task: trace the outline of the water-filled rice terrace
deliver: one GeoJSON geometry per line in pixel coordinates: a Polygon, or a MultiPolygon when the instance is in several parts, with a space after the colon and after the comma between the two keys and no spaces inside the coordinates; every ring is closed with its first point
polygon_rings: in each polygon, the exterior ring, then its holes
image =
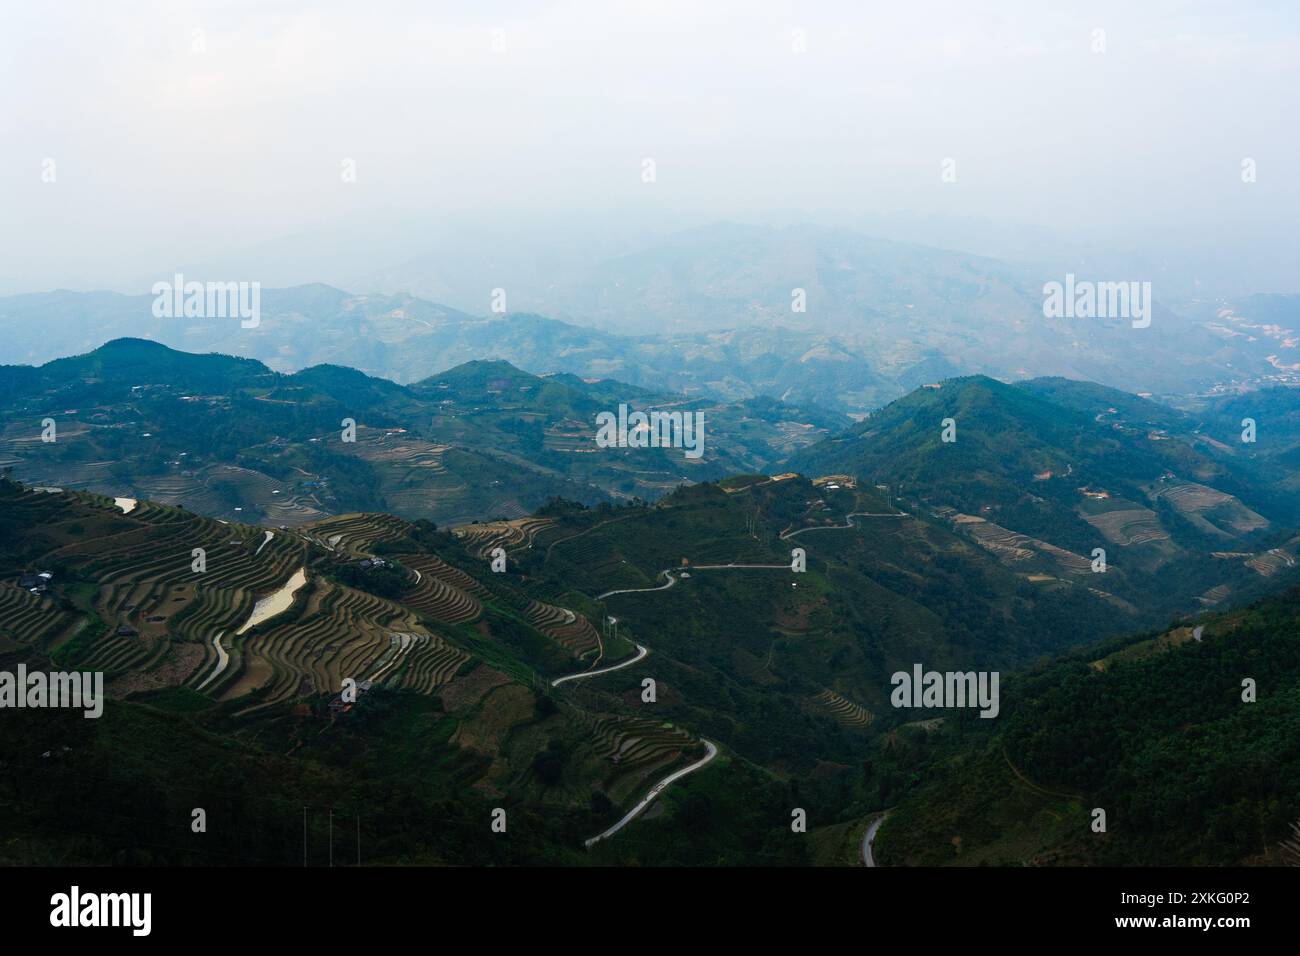
{"type": "MultiPolygon", "coordinates": [[[[57,568],[52,593],[38,595],[16,585],[18,573],[8,574],[0,585],[0,653],[39,651],[81,668],[104,670],[110,678],[134,675],[126,690],[181,684],[220,703],[238,703],[242,714],[336,692],[347,677],[430,693],[454,677],[472,655],[458,643],[457,628],[482,622],[487,604],[537,630],[576,664],[599,658],[605,652],[595,626],[581,613],[524,594],[476,568],[483,580],[416,546],[404,520],[385,514],[338,515],[289,530],[271,530],[198,516],[183,509],[143,500],[126,515],[107,498],[86,492],[41,493],[10,484],[4,489],[3,506],[47,546],[23,565],[57,568]],[[398,593],[385,597],[337,581],[334,568],[362,563],[384,545],[406,581],[398,593]]],[[[477,526],[464,538],[471,549],[486,553],[499,544],[525,547],[556,524],[544,518],[477,526]]]]}

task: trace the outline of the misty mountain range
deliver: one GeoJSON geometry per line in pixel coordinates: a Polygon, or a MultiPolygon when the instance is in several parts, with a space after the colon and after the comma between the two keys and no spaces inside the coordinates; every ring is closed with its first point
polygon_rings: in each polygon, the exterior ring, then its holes
{"type": "MultiPolygon", "coordinates": [[[[1291,383],[1300,368],[1300,295],[1256,295],[1232,301],[1180,304],[1177,312],[1163,306],[1157,282],[1152,325],[1135,330],[1127,319],[1046,318],[1042,284],[1065,278],[997,260],[864,237],[844,230],[805,226],[777,229],[721,224],[684,233],[636,252],[558,273],[544,282],[532,276],[454,275],[428,259],[415,258],[371,279],[374,287],[428,288],[466,302],[470,286],[481,285],[482,314],[471,314],[406,292],[355,294],[320,284],[262,291],[262,320],[254,330],[225,319],[154,318],[151,296],[59,291],[0,298],[0,362],[30,364],[91,350],[118,336],[145,338],[191,352],[217,351],[253,358],[286,373],[321,363],[341,364],[406,384],[466,361],[499,358],[536,373],[557,371],[733,401],[762,395],[862,414],[924,383],[973,372],[1007,380],[1060,375],[1172,400],[1207,392],[1291,383]],[[506,312],[490,313],[492,290],[504,289],[506,312]],[[807,311],[793,311],[794,290],[803,290],[807,311]],[[542,306],[536,311],[514,312],[520,301],[542,306]]],[[[255,276],[190,276],[186,279],[254,281],[255,276]]],[[[1141,276],[1093,276],[1081,271],[1080,278],[1125,282],[1141,276]]]]}

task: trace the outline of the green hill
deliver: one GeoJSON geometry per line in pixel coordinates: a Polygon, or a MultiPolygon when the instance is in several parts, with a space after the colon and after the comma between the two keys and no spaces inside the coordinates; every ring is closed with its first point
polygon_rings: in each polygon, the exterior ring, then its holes
{"type": "MultiPolygon", "coordinates": [[[[1126,633],[1161,615],[1156,597],[1126,607],[1079,580],[1032,581],[944,522],[893,510],[883,496],[844,479],[754,475],[679,489],[653,505],[587,507],[557,498],[530,518],[468,525],[452,533],[382,514],[338,515],[271,532],[145,501],[129,507],[85,492],[42,493],[8,481],[0,485],[0,665],[103,671],[110,702],[101,722],[45,710],[5,724],[5,746],[21,769],[0,793],[10,861],[149,862],[294,862],[303,804],[359,815],[378,832],[366,841],[369,862],[794,864],[843,859],[871,811],[898,804],[888,826],[903,835],[910,804],[944,784],[943,763],[997,730],[1017,772],[1032,780],[1049,819],[1073,825],[1054,795],[1068,787],[1125,787],[1130,741],[1091,747],[1092,735],[1129,727],[1116,707],[1146,685],[1110,685],[1145,646],[1118,640],[1095,697],[1060,704],[1079,726],[1058,730],[1055,711],[1020,707],[1024,687],[1090,695],[1088,656],[1033,670],[1006,691],[1000,720],[935,722],[890,706],[891,674],[920,662],[930,669],[1013,671],[1096,638],[1126,633]],[[247,822],[204,844],[142,839],[158,819],[183,818],[197,804],[247,822]],[[699,762],[713,745],[720,756],[671,786],[653,811],[586,853],[581,846],[635,805],[654,781],[699,762]],[[91,778],[115,795],[84,812],[51,814],[91,778]],[[493,808],[504,807],[523,837],[494,844],[482,836],[493,808]],[[790,808],[803,807],[819,837],[811,845],[789,831],[790,808]],[[43,595],[15,586],[21,577],[45,568],[55,576],[43,595]],[[370,685],[346,708],[339,694],[349,676],[370,685]],[[292,597],[269,617],[255,609],[288,587],[292,597]],[[436,832],[412,822],[411,806],[440,816],[436,832]],[[504,573],[490,570],[495,548],[508,554],[504,573]],[[793,548],[805,551],[807,571],[791,570],[793,548]],[[205,549],[206,570],[193,570],[193,548],[205,549]],[[216,792],[234,777],[256,784],[216,792]]],[[[939,859],[924,837],[894,836],[879,843],[884,862],[939,859]]],[[[970,860],[1007,861],[1007,846],[979,849],[985,824],[958,832],[970,860]]],[[[1290,674],[1284,649],[1266,651],[1257,668],[1261,689],[1290,674]]],[[[1226,691],[1185,719],[1233,720],[1226,691]]],[[[1002,771],[988,762],[965,797],[976,800],[1002,771]]],[[[1249,657],[1276,625],[1269,617],[1237,649],[1249,657]]],[[[1261,825],[1269,835],[1290,810],[1283,800],[1261,825]]],[[[1188,707],[1166,707],[1163,726],[1180,726],[1188,707]]],[[[997,812],[1037,822],[1023,800],[997,812]]],[[[1211,693],[1216,679],[1177,683],[1211,693]]]]}
{"type": "MultiPolygon", "coordinates": [[[[0,666],[103,672],[108,702],[100,721],[61,709],[13,711],[0,730],[10,770],[0,788],[1,856],[7,863],[294,864],[301,860],[303,827],[310,825],[309,844],[322,848],[325,818],[303,821],[303,807],[331,806],[339,818],[360,817],[368,863],[580,863],[635,855],[646,862],[676,860],[632,841],[586,855],[582,842],[617,820],[655,780],[699,760],[706,747],[695,732],[646,707],[600,689],[573,694],[551,688],[549,679],[630,656],[631,642],[592,626],[589,601],[572,594],[562,607],[518,575],[493,575],[451,535],[382,515],[346,515],[274,535],[143,501],[125,513],[108,500],[85,493],[40,493],[0,480],[0,666]],[[15,583],[28,568],[52,569],[47,593],[37,597],[15,583]],[[256,603],[299,580],[290,603],[260,618],[256,603]],[[510,839],[484,839],[496,807],[508,810],[510,839]],[[188,824],[194,806],[206,808],[212,827],[204,839],[191,839],[188,824]],[[355,701],[341,697],[347,677],[359,682],[355,701]],[[94,802],[75,798],[88,784],[104,795],[94,802]],[[206,550],[206,568],[193,569],[192,547],[206,550]]],[[[799,845],[772,846],[781,820],[756,818],[748,829],[714,836],[711,852],[740,859],[760,851],[775,862],[799,862],[799,845]]],[[[770,805],[783,786],[730,753],[717,761],[728,773],[729,798],[770,805]]],[[[699,862],[718,862],[699,844],[688,851],[699,862]]],[[[704,794],[714,787],[712,766],[700,773],[704,794]]]]}
{"type": "Polygon", "coordinates": [[[1233,613],[1205,619],[1199,642],[1190,627],[1118,641],[1037,668],[1004,683],[1003,711],[998,721],[963,720],[938,732],[883,742],[876,765],[896,778],[917,780],[889,798],[897,803],[880,832],[875,851],[885,865],[1003,864],[1214,865],[1282,862],[1282,842],[1294,837],[1292,827],[1300,818],[1300,592],[1292,591],[1233,613]],[[1253,704],[1242,700],[1244,679],[1255,681],[1258,697],[1253,704]],[[1091,828],[1096,807],[1106,811],[1105,833],[1091,828]]]}
{"type": "Polygon", "coordinates": [[[1086,383],[1048,380],[1013,386],[980,376],[926,386],[880,410],[850,431],[796,453],[788,464],[806,473],[845,473],[882,486],[910,507],[944,521],[999,556],[1008,565],[1042,577],[1083,573],[1099,548],[1106,552],[1106,574],[1095,576],[1095,586],[1129,603],[1147,603],[1143,595],[1163,594],[1166,613],[1244,600],[1275,586],[1275,565],[1294,567],[1296,508],[1252,469],[1205,446],[1194,432],[1192,418],[1149,402],[1086,383]]]}
{"type": "Polygon", "coordinates": [[[120,339],[90,353],[36,367],[0,366],[0,464],[32,484],[78,488],[175,504],[212,516],[290,526],[329,514],[376,509],[447,524],[525,515],[554,495],[594,503],[612,498],[654,498],[685,482],[761,468],[849,422],[834,413],[761,401],[734,407],[605,381],[586,382],[573,376],[535,376],[504,362],[471,362],[407,387],[339,365],[317,365],[287,376],[250,359],[182,353],[141,339],[120,339]],[[605,449],[595,455],[596,415],[624,404],[647,410],[659,408],[703,413],[708,426],[704,454],[699,460],[686,459],[681,449],[605,449]],[[44,441],[46,419],[55,422],[54,442],[44,441]],[[355,424],[355,441],[345,441],[345,420],[355,424]]]}
{"type": "Polygon", "coordinates": [[[110,700],[102,722],[48,712],[6,724],[4,745],[22,767],[0,794],[8,859],[149,862],[294,862],[305,804],[370,816],[372,862],[794,864],[845,861],[870,814],[894,806],[877,844],[881,862],[1218,862],[1271,852],[1294,808],[1267,785],[1248,786],[1249,766],[1288,768],[1286,694],[1241,714],[1222,682],[1245,667],[1270,694],[1293,681],[1288,617],[1268,605],[1215,619],[1196,645],[1168,621],[1296,582],[1298,540],[1273,511],[1253,510],[1255,473],[1202,453],[1183,420],[1089,387],[1055,381],[1019,388],[976,376],[918,390],[851,429],[794,453],[795,472],[762,467],[779,446],[810,442],[799,408],[757,398],[732,406],[634,391],[632,402],[705,411],[716,456],[686,485],[679,449],[583,454],[586,423],[623,393],[619,383],[527,374],[506,363],[476,362],[406,387],[331,365],[283,376],[246,360],[163,352],[151,377],[153,343],[125,341],[61,367],[0,369],[9,391],[5,454],[56,492],[0,481],[0,664],[102,671],[110,700]],[[892,674],[918,666],[943,671],[996,671],[1007,677],[998,721],[892,707],[892,674]],[[141,839],[158,818],[183,817],[199,798],[248,823],[205,845],[141,839]],[[1188,826],[1213,826],[1217,837],[1190,852],[1186,833],[1144,806],[1165,773],[1183,795],[1210,786],[1188,826]],[[1130,850],[1080,839],[1079,818],[1094,798],[1138,840],[1130,850]],[[589,850],[583,848],[670,774],[689,769],[644,816],[589,850]],[[56,818],[88,778],[122,797],[56,818]],[[525,836],[480,846],[497,806],[525,836]],[[477,517],[447,532],[423,516],[456,506],[477,517]],[[411,824],[411,806],[446,822],[436,834],[411,824]],[[815,841],[789,831],[793,807],[805,809],[815,841]],[[219,780],[244,776],[257,785],[217,794],[219,780]],[[355,701],[339,697],[348,678],[369,683],[355,701]],[[55,417],[59,441],[40,441],[41,418],[55,417]],[[338,440],[342,418],[356,418],[357,442],[338,440]],[[1093,571],[1092,547],[1107,548],[1107,570],[1093,571]],[[1042,663],[1105,639],[1102,650],[1042,663]],[[955,419],[957,442],[942,441],[943,418],[955,419]],[[44,591],[28,577],[42,569],[54,574],[44,591]],[[602,482],[611,494],[568,494],[602,482]]]}

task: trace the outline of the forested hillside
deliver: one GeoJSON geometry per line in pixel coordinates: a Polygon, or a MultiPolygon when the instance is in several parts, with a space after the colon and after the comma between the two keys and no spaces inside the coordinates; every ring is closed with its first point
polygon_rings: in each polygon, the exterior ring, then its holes
{"type": "Polygon", "coordinates": [[[886,864],[978,864],[1221,865],[1282,862],[1281,843],[1295,837],[1292,827],[1300,817],[1300,591],[1293,590],[1238,611],[1145,637],[1122,639],[1016,676],[1005,684],[1002,715],[997,722],[963,719],[928,737],[884,742],[879,765],[918,779],[901,793],[878,839],[878,853],[886,864]],[[1093,832],[1094,810],[1105,810],[1105,832],[1093,832]]]}

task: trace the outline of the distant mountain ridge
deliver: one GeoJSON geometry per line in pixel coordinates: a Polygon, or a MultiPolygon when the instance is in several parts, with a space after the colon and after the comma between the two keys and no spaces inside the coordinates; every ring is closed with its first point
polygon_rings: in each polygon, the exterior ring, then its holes
{"type": "MultiPolygon", "coordinates": [[[[1286,377],[1300,336],[1273,338],[1272,326],[1294,297],[1251,299],[1246,308],[1263,310],[1259,319],[1208,312],[1183,317],[1162,307],[1158,288],[1151,327],[1137,330],[1125,319],[1057,319],[1044,316],[1042,285],[1063,278],[993,260],[810,226],[773,229],[724,223],[691,231],[574,272],[519,284],[500,279],[506,313],[490,313],[492,284],[483,288],[479,316],[403,292],[356,295],[322,284],[262,290],[260,324],[247,330],[226,319],[155,318],[149,295],[55,292],[0,298],[0,362],[32,364],[92,349],[116,337],[148,338],[191,353],[219,350],[259,359],[280,372],[329,362],[408,384],[469,360],[502,359],[538,372],[561,372],[727,400],[769,396],[862,414],[923,384],[973,372],[1011,381],[1047,375],[1094,381],[1133,392],[1191,396],[1227,384],[1251,386],[1286,377]]],[[[431,264],[411,263],[412,275],[431,264]]]]}
{"type": "Polygon", "coordinates": [[[593,504],[615,498],[655,498],[681,484],[764,468],[818,438],[848,426],[850,419],[824,409],[760,400],[729,404],[566,374],[536,376],[501,360],[469,362],[406,386],[338,364],[317,364],[292,374],[276,372],[256,360],[212,353],[195,356],[145,339],[116,339],[91,352],[37,366],[0,366],[0,463],[34,484],[96,490],[110,495],[151,498],[222,518],[296,524],[340,511],[383,510],[448,524],[524,515],[557,496],[593,504]],[[609,448],[594,456],[597,416],[623,405],[649,410],[664,407],[703,414],[708,425],[700,458],[686,458],[684,448],[609,448]],[[53,441],[42,440],[42,422],[53,421],[53,441]]]}

